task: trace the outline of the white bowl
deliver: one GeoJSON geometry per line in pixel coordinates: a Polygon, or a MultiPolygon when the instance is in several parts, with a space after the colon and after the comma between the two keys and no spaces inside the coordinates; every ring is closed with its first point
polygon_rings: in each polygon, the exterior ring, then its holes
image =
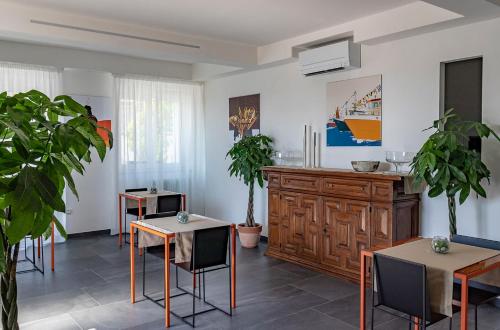
{"type": "Polygon", "coordinates": [[[354,170],[360,172],[373,172],[377,170],[381,162],[377,161],[351,161],[351,164],[354,170]]]}

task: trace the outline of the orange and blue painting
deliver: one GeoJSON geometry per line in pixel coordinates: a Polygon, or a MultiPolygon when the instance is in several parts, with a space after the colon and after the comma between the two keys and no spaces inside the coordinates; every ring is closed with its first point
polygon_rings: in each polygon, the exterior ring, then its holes
{"type": "Polygon", "coordinates": [[[372,76],[328,83],[327,88],[327,98],[328,116],[326,126],[326,140],[327,146],[381,146],[382,142],[382,79],[381,75],[372,76]]]}

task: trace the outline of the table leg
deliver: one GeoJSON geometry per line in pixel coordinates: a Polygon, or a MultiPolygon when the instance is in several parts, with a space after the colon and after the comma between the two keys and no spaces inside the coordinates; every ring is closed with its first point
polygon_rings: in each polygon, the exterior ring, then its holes
{"type": "MultiPolygon", "coordinates": [[[[131,241],[130,248],[130,281],[131,299],[131,303],[134,304],[135,302],[135,254],[133,241],[131,241]]],[[[131,224],[130,229],[130,239],[133,240],[134,238],[134,231],[133,224],[131,224]]]]}
{"type": "Polygon", "coordinates": [[[420,322],[419,318],[415,317],[414,318],[414,330],[419,330],[420,328],[420,322]]]}
{"type": "Polygon", "coordinates": [[[364,252],[362,250],[361,254],[360,275],[360,330],[365,330],[366,324],[366,278],[365,273],[366,275],[366,261],[364,252]]]}
{"type": "Polygon", "coordinates": [[[119,198],[118,205],[118,210],[119,232],[119,244],[120,248],[122,245],[122,197],[119,193],[118,200],[119,198]]]}
{"type": "Polygon", "coordinates": [[[460,315],[460,329],[463,330],[467,330],[468,328],[468,280],[467,276],[460,276],[461,284],[461,304],[460,310],[461,308],[460,315]]]}
{"type": "Polygon", "coordinates": [[[165,284],[164,288],[165,292],[164,291],[165,301],[165,327],[170,327],[170,251],[169,244],[170,238],[167,236],[165,236],[165,255],[164,268],[165,284]]]}
{"type": "MultiPolygon", "coordinates": [[[[142,218],[142,202],[140,198],[138,201],[138,220],[141,220],[142,218]]],[[[140,246],[139,248],[139,256],[142,256],[143,254],[143,250],[140,246]]],[[[135,241],[131,239],[130,244],[135,244],[135,241]]]]}
{"type": "Polygon", "coordinates": [[[55,248],[55,228],[54,230],[55,225],[54,221],[52,221],[51,226],[51,269],[53,273],[55,270],[55,248]]]}
{"type": "Polygon", "coordinates": [[[232,251],[231,258],[231,300],[232,308],[236,308],[236,233],[235,226],[233,223],[231,226],[231,253],[232,251]]]}

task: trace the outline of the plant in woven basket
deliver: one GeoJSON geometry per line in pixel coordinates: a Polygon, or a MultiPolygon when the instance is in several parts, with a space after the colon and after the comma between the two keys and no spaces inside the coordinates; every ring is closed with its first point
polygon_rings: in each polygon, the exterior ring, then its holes
{"type": "MultiPolygon", "coordinates": [[[[54,215],[56,211],[65,213],[65,204],[62,198],[66,186],[78,197],[77,191],[72,176],[72,172],[84,173],[84,163],[91,163],[91,150],[95,148],[102,162],[107,152],[106,144],[97,132],[97,122],[87,114],[87,110],[68,96],[58,96],[52,101],[43,93],[33,90],[29,92],[8,96],[6,92],[0,94],[0,264],[2,312],[1,316],[2,326],[5,330],[18,329],[17,314],[17,290],[16,271],[20,242],[26,236],[36,239],[41,236],[50,237],[51,223],[54,222],[59,232],[66,237],[63,227],[54,215]]],[[[112,147],[112,133],[103,128],[108,135],[112,147]]]]}
{"type": "Polygon", "coordinates": [[[463,205],[472,190],[480,196],[486,198],[486,192],[482,186],[483,178],[489,182],[490,176],[490,171],[482,161],[479,153],[468,148],[469,132],[474,132],[481,138],[493,138],[500,142],[499,136],[488,126],[479,122],[461,120],[451,109],[445,113],[443,117],[435,121],[427,130],[434,129],[435,131],[423,145],[411,163],[411,171],[415,177],[415,184],[426,182],[429,187],[428,196],[432,198],[445,193],[448,199],[449,219],[449,231],[451,236],[457,233],[456,218],[456,194],[459,193],[459,203],[463,205]]]}
{"type": "Polygon", "coordinates": [[[272,141],[270,137],[259,134],[254,136],[248,136],[244,137],[229,150],[225,158],[230,157],[232,161],[228,169],[231,176],[235,176],[243,180],[245,184],[249,187],[249,195],[246,220],[246,227],[255,227],[253,197],[254,199],[254,184],[256,180],[260,187],[263,187],[264,183],[262,168],[273,164],[272,158],[273,150],[271,145],[272,141]]]}

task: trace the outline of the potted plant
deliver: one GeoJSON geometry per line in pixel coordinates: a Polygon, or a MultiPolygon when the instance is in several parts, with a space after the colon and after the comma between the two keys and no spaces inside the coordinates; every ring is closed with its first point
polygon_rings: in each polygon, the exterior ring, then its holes
{"type": "Polygon", "coordinates": [[[247,211],[246,222],[238,225],[238,231],[242,247],[252,248],[256,247],[260,239],[260,234],[262,230],[262,226],[255,223],[254,214],[254,205],[253,201],[254,195],[254,185],[256,180],[261,189],[264,184],[264,177],[261,168],[265,166],[273,165],[272,156],[273,150],[271,146],[272,140],[270,137],[259,134],[255,136],[248,136],[244,137],[229,150],[226,156],[231,158],[231,163],[228,169],[230,176],[234,176],[243,179],[244,183],[249,187],[249,195],[247,211]]]}
{"type": "Polygon", "coordinates": [[[499,136],[485,124],[478,122],[461,120],[451,109],[445,113],[443,117],[433,122],[433,126],[425,130],[434,129],[435,131],[423,145],[411,163],[411,172],[415,177],[415,185],[426,182],[429,187],[428,196],[432,198],[445,193],[448,199],[449,221],[449,228],[450,236],[457,234],[456,217],[456,194],[459,193],[459,203],[463,205],[472,190],[486,199],[486,192],[482,186],[482,180],[487,179],[489,184],[490,172],[486,165],[481,160],[481,155],[477,152],[468,148],[467,144],[469,137],[468,132],[475,132],[481,138],[487,138],[491,136],[500,141],[499,136]]]}
{"type": "MultiPolygon", "coordinates": [[[[105,143],[97,131],[97,122],[87,115],[87,110],[68,96],[58,96],[52,101],[42,93],[34,90],[26,93],[20,93],[9,97],[6,92],[0,94],[0,272],[1,280],[2,326],[4,330],[19,329],[18,322],[16,268],[21,239],[28,235],[35,239],[43,235],[50,236],[51,223],[54,222],[59,232],[66,238],[65,230],[54,215],[56,211],[65,213],[65,204],[62,198],[65,186],[69,187],[73,193],[77,195],[76,187],[72,178],[73,169],[83,175],[84,167],[83,162],[91,163],[90,153],[92,148],[96,150],[102,161],[107,151],[105,143]]],[[[107,131],[111,147],[112,143],[111,133],[107,131]]]]}

